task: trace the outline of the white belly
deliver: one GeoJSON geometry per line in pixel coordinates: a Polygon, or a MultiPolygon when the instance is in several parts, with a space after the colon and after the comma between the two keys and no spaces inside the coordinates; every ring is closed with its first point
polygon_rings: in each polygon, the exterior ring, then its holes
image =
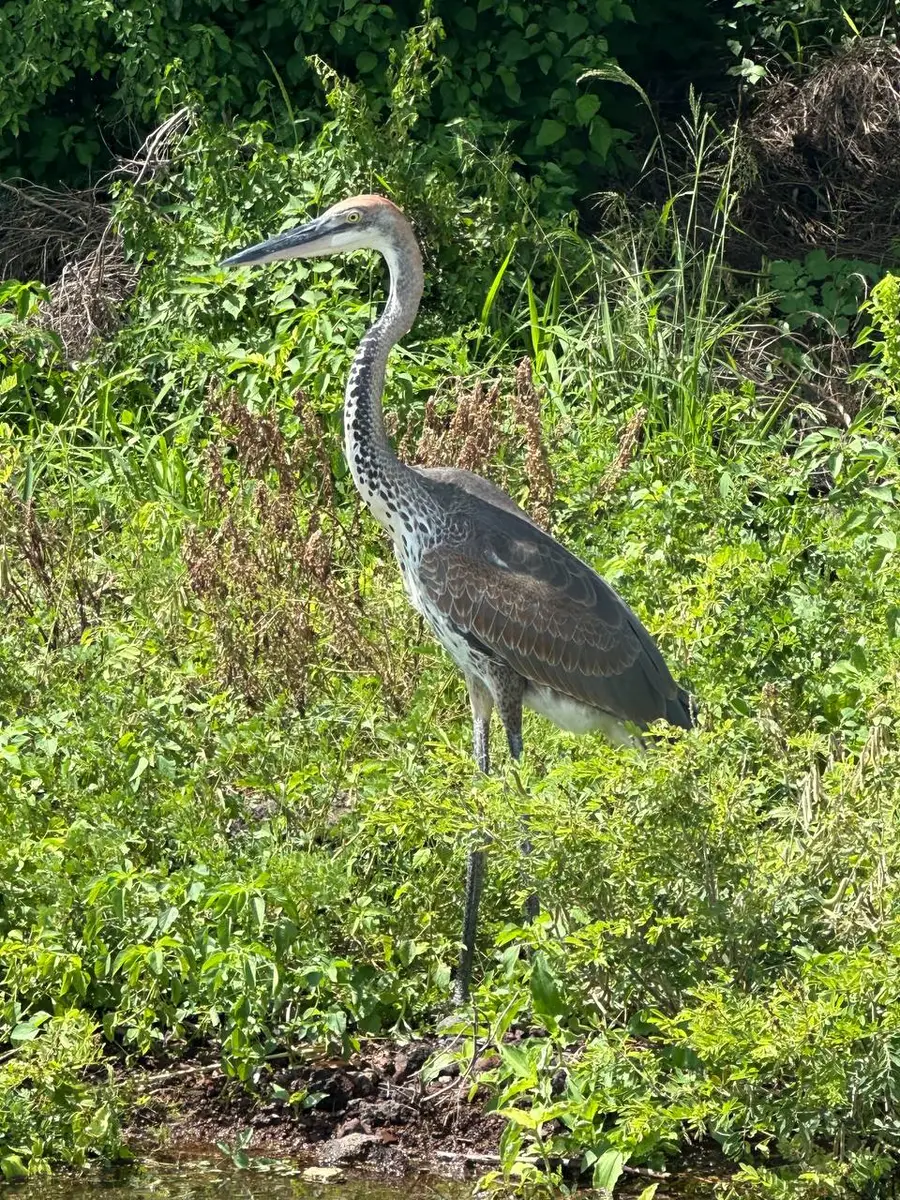
{"type": "Polygon", "coordinates": [[[628,731],[624,723],[612,715],[557,692],[545,686],[529,682],[526,687],[524,698],[525,705],[563,730],[578,735],[599,731],[613,744],[637,748],[641,746],[640,739],[628,731]]]}

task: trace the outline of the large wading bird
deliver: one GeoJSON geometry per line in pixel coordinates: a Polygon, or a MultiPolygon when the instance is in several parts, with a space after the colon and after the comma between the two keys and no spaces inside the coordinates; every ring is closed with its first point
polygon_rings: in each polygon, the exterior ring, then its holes
{"type": "MultiPolygon", "coordinates": [[[[390,535],[408,596],[465,677],[473,716],[474,756],[481,772],[489,772],[489,722],[496,707],[514,760],[521,757],[523,705],[572,733],[603,732],[614,744],[638,746],[641,740],[625,724],[642,729],[658,717],[688,730],[693,724],[689,695],[677,686],[653,640],[638,618],[606,581],[543,530],[504,492],[482,477],[462,469],[412,467],[398,461],[384,429],[381,401],[388,353],[413,326],[424,287],[421,253],[408,220],[392,202],[375,194],[344,199],[319,217],[228,257],[222,265],[239,266],[373,249],[387,261],[390,277],[388,302],[359,345],[346,385],[344,409],[345,451],[355,486],[379,523],[390,535]]],[[[453,998],[460,1004],[468,998],[485,864],[484,848],[473,847],[468,857],[463,936],[453,998]]],[[[536,913],[535,897],[525,905],[528,917],[536,913]]]]}

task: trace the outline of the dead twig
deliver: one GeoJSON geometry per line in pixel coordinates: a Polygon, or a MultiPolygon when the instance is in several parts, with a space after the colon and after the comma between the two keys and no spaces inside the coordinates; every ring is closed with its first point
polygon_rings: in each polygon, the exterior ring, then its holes
{"type": "MultiPolygon", "coordinates": [[[[442,1160],[488,1166],[501,1166],[502,1161],[499,1155],[470,1151],[445,1151],[439,1150],[434,1152],[434,1157],[442,1160]]],[[[656,1171],[646,1168],[630,1166],[626,1164],[622,1167],[623,1173],[653,1180],[668,1180],[673,1178],[673,1173],[656,1171]]],[[[559,1163],[566,1168],[576,1168],[580,1159],[559,1157],[551,1160],[559,1163]]],[[[538,1164],[545,1161],[537,1156],[520,1156],[518,1161],[530,1164],[538,1164]]]]}

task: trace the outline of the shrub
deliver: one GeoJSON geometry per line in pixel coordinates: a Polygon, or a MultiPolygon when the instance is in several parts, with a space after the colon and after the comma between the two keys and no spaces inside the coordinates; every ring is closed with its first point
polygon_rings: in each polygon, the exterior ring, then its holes
{"type": "MultiPolygon", "coordinates": [[[[0,160],[6,173],[49,178],[80,175],[105,164],[106,145],[127,146],[129,128],[148,129],[190,95],[198,95],[211,113],[268,119],[285,104],[298,116],[317,124],[323,116],[311,56],[317,56],[361,85],[376,110],[390,107],[390,62],[423,14],[417,0],[389,4],[346,0],[238,0],[225,6],[204,0],[156,0],[146,5],[89,0],[9,0],[0,29],[0,60],[14,65],[0,84],[0,160]]],[[[499,3],[434,0],[424,10],[443,24],[439,82],[426,107],[422,138],[457,121],[491,153],[506,142],[565,204],[576,186],[592,186],[604,171],[629,161],[627,146],[639,119],[634,108],[616,109],[616,96],[602,97],[577,82],[583,71],[611,62],[609,37],[632,50],[629,60],[647,79],[654,76],[654,54],[639,53],[644,30],[650,45],[683,65],[696,63],[700,37],[717,37],[702,0],[676,7],[680,30],[692,21],[699,32],[673,40],[659,37],[673,13],[671,0],[644,0],[633,8],[622,0],[580,5],[574,0],[503,0],[499,3]]]]}
{"type": "Polygon", "coordinates": [[[877,391],[887,400],[895,404],[900,396],[900,276],[890,273],[874,287],[870,297],[863,307],[864,313],[872,323],[860,333],[859,345],[870,347],[871,360],[860,371],[861,375],[871,377],[877,391]]]}
{"type": "Polygon", "coordinates": [[[9,1035],[13,1050],[4,1053],[0,1073],[0,1178],[8,1182],[47,1172],[53,1162],[79,1168],[96,1157],[108,1162],[127,1156],[120,1135],[120,1098],[110,1086],[95,1081],[103,1052],[96,1027],[87,1014],[75,1008],[54,1017],[42,1010],[27,1019],[6,1024],[7,1013],[0,1009],[0,1030],[9,1035]]]}
{"type": "Polygon", "coordinates": [[[723,18],[725,25],[731,32],[730,48],[741,60],[730,72],[742,76],[752,83],[764,78],[768,66],[777,70],[786,66],[801,68],[815,57],[815,52],[838,44],[843,40],[858,34],[881,36],[891,32],[890,7],[881,0],[856,0],[850,5],[838,0],[739,0],[723,18]]]}

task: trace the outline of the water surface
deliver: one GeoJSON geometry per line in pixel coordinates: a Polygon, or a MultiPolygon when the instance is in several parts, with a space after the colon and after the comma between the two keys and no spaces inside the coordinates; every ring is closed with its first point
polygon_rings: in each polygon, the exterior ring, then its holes
{"type": "MultiPolygon", "coordinates": [[[[340,1179],[329,1183],[309,1182],[303,1178],[303,1165],[296,1160],[252,1157],[248,1167],[239,1169],[229,1157],[212,1153],[185,1152],[166,1158],[141,1160],[138,1165],[112,1173],[92,1173],[36,1179],[9,1190],[9,1200],[472,1200],[475,1184],[448,1180],[424,1173],[391,1180],[345,1171],[340,1179]]],[[[655,1200],[712,1200],[715,1193],[714,1179],[700,1175],[658,1180],[655,1200]]],[[[615,1191],[624,1200],[634,1200],[652,1180],[626,1175],[615,1191]]]]}
{"type": "Polygon", "coordinates": [[[10,1194],[10,1200],[173,1200],[297,1200],[468,1200],[472,1195],[472,1186],[423,1175],[390,1182],[347,1173],[341,1181],[327,1184],[309,1183],[302,1178],[302,1169],[287,1162],[257,1160],[260,1164],[241,1171],[225,1160],[191,1158],[168,1162],[146,1161],[139,1166],[112,1174],[91,1174],[35,1180],[16,1187],[10,1194]]]}

